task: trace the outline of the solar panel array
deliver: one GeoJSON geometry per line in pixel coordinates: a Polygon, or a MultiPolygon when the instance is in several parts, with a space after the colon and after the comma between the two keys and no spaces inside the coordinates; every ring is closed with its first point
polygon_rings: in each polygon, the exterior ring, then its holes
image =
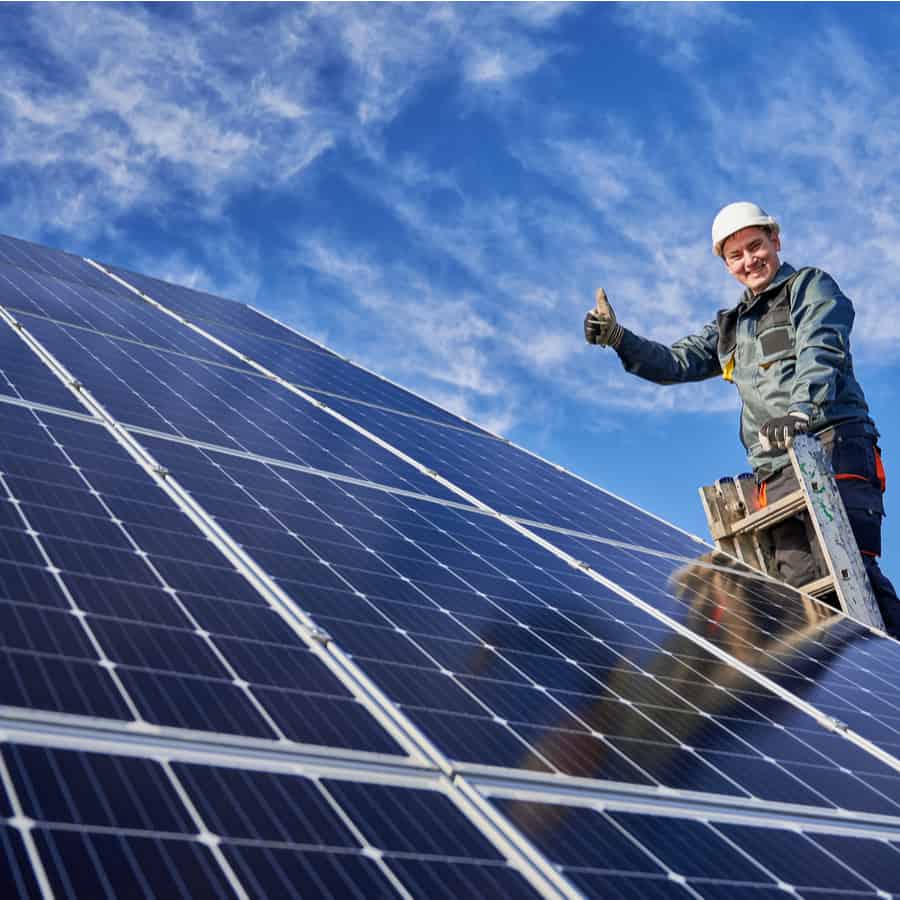
{"type": "Polygon", "coordinates": [[[601,897],[883,897],[900,892],[900,644],[747,569],[677,528],[353,364],[248,306],[10,238],[0,238],[0,806],[3,841],[0,874],[4,897],[596,896],[601,897]]]}

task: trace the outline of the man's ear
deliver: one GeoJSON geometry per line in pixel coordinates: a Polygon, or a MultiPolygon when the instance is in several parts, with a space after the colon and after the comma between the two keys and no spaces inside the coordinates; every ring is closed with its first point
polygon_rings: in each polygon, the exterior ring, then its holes
{"type": "Polygon", "coordinates": [[[780,252],[781,250],[780,234],[776,233],[772,236],[772,241],[776,252],[780,252]]]}

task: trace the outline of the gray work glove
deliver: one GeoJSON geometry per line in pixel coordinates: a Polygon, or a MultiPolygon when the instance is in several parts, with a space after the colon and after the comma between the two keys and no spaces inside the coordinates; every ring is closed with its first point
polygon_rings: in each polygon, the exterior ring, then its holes
{"type": "Polygon", "coordinates": [[[589,344],[618,347],[622,339],[623,329],[617,322],[615,314],[608,300],[604,289],[598,288],[596,294],[596,306],[586,314],[584,322],[585,339],[589,344]]]}
{"type": "Polygon", "coordinates": [[[794,438],[797,434],[806,433],[809,428],[808,419],[804,414],[795,412],[787,415],[773,418],[764,423],[759,432],[760,439],[764,452],[772,449],[785,450],[792,444],[794,438]]]}

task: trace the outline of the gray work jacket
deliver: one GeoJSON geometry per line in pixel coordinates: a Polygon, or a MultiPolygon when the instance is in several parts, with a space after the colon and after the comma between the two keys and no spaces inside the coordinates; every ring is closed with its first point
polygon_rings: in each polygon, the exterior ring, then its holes
{"type": "Polygon", "coordinates": [[[736,308],[722,311],[697,334],[685,337],[668,347],[625,330],[617,352],[627,371],[659,384],[699,381],[721,375],[736,385],[742,402],[740,435],[753,469],[762,479],[789,464],[786,452],[763,450],[758,433],[761,426],[771,418],[797,411],[808,415],[812,432],[842,422],[865,422],[877,437],[862,390],[854,376],[849,341],[854,315],[853,305],[828,274],[816,268],[795,269],[783,262],[771,284],[757,296],[746,290],[736,308]]]}

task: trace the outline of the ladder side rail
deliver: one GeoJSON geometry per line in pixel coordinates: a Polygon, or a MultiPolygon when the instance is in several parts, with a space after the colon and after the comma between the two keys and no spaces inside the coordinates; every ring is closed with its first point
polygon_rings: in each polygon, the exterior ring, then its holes
{"type": "Polygon", "coordinates": [[[855,619],[883,631],[884,625],[876,600],[825,450],[814,436],[802,434],[796,437],[788,451],[795,474],[805,497],[812,524],[819,541],[842,610],[855,619]]]}

